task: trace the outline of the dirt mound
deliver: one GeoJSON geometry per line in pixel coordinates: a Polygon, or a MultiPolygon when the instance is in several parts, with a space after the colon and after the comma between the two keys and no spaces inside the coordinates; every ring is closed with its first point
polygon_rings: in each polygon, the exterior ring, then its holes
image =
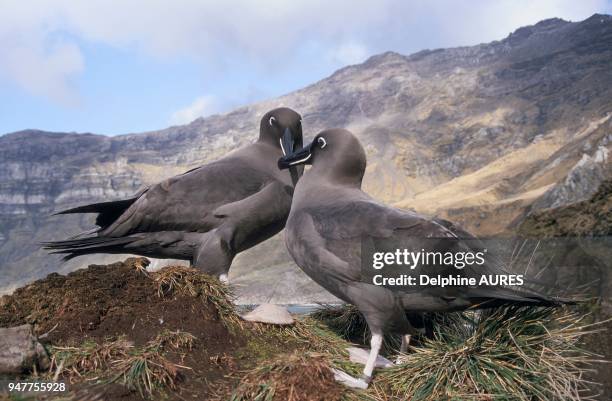
{"type": "Polygon", "coordinates": [[[136,346],[150,341],[161,329],[170,328],[189,332],[210,344],[231,338],[226,327],[219,320],[217,311],[211,305],[203,303],[192,297],[175,294],[169,297],[163,297],[158,295],[158,283],[143,270],[138,268],[141,259],[131,258],[123,262],[115,263],[107,266],[91,265],[86,269],[76,271],[65,276],[54,273],[43,279],[15,291],[13,295],[6,297],[0,309],[0,326],[5,327],[26,323],[34,324],[37,335],[49,332],[44,342],[60,345],[72,345],[80,343],[87,339],[100,339],[127,333],[136,346]]]}
{"type": "Polygon", "coordinates": [[[273,361],[289,361],[290,368],[283,370],[274,369],[258,383],[252,374],[245,379],[256,387],[271,380],[282,384],[269,400],[280,401],[334,400],[344,389],[333,381],[333,374],[320,358],[290,357],[292,351],[304,355],[322,341],[312,339],[305,323],[280,327],[241,321],[235,311],[230,290],[217,280],[194,269],[172,265],[154,273],[145,271],[147,260],[143,258],[130,258],[125,261],[107,265],[92,265],[64,276],[55,273],[3,297],[0,303],[0,328],[28,323],[32,324],[51,355],[51,369],[43,378],[49,378],[60,371],[60,378],[71,383],[70,399],[119,400],[167,399],[228,400],[249,372],[273,361]]]}
{"type": "MultiPolygon", "coordinates": [[[[192,294],[179,290],[187,287],[170,287],[179,283],[159,280],[176,277],[177,273],[201,275],[181,267],[163,269],[172,274],[156,273],[147,273],[142,267],[144,260],[139,258],[131,258],[123,262],[115,263],[107,266],[93,265],[65,276],[54,274],[15,291],[12,295],[3,297],[0,306],[0,327],[7,327],[27,323],[34,324],[37,335],[43,335],[41,341],[51,350],[66,360],[70,360],[67,355],[77,354],[81,359],[73,363],[87,363],[87,358],[100,358],[102,348],[120,337],[130,344],[129,357],[146,355],[147,352],[162,352],[160,348],[151,348],[151,344],[158,340],[166,333],[187,333],[195,338],[189,349],[169,348],[163,350],[165,361],[185,368],[179,368],[175,379],[181,381],[180,389],[182,397],[196,395],[200,397],[207,394],[209,383],[221,378],[230,371],[230,366],[219,361],[244,346],[244,340],[231,331],[214,303],[196,293],[192,294]],[[88,353],[92,345],[99,348],[88,353]]],[[[112,389],[112,399],[142,399],[138,394],[121,387],[112,386],[104,389],[104,394],[112,389]]],[[[101,364],[115,362],[118,357],[109,350],[107,354],[110,359],[97,361],[101,364]]],[[[60,361],[56,360],[55,369],[60,361]]]]}

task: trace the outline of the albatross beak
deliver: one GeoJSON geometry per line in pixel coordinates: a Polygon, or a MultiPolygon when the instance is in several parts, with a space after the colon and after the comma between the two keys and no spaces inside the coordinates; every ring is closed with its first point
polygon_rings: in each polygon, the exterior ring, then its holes
{"type": "Polygon", "coordinates": [[[282,138],[280,140],[280,144],[283,155],[283,156],[287,156],[289,154],[293,153],[295,147],[295,143],[292,132],[289,128],[285,128],[282,138]]]}
{"type": "MultiPolygon", "coordinates": [[[[285,128],[282,138],[280,140],[280,144],[283,155],[283,157],[287,157],[291,155],[295,152],[297,147],[302,145],[301,137],[297,142],[294,140],[293,133],[289,128],[285,128]]],[[[294,166],[288,166],[290,173],[292,181],[294,188],[297,183],[299,179],[303,172],[303,169],[299,169],[294,166]]]]}
{"type": "Polygon", "coordinates": [[[289,168],[303,164],[311,164],[312,152],[311,152],[314,141],[313,142],[301,149],[291,153],[282,157],[278,161],[278,166],[280,170],[289,168]]]}

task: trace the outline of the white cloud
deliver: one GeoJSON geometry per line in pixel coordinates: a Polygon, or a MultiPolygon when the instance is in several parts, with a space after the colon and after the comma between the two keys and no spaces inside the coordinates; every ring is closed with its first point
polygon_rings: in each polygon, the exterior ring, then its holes
{"type": "MultiPolygon", "coordinates": [[[[438,17],[433,30],[441,38],[447,38],[449,41],[447,46],[460,45],[469,45],[501,39],[520,27],[534,24],[544,19],[556,17],[573,21],[578,21],[586,18],[596,12],[600,12],[607,9],[606,0],[583,0],[579,1],[571,0],[498,0],[494,1],[464,2],[450,2],[442,9],[438,7],[432,7],[433,14],[438,17]]],[[[425,23],[430,23],[425,12],[419,18],[425,23]]],[[[440,5],[441,1],[433,4],[440,5]]]]}
{"type": "Polygon", "coordinates": [[[0,68],[2,70],[14,79],[15,83],[31,93],[49,98],[62,104],[72,106],[78,103],[79,97],[70,81],[83,70],[83,58],[78,47],[70,43],[57,43],[44,50],[34,44],[30,46],[15,46],[4,49],[4,62],[0,68]]]}
{"type": "Polygon", "coordinates": [[[200,117],[203,117],[217,112],[217,105],[213,96],[200,96],[194,100],[191,104],[186,107],[171,114],[170,123],[173,125],[178,125],[187,124],[200,117]]]}
{"type": "Polygon", "coordinates": [[[145,55],[162,60],[188,58],[204,64],[218,73],[213,79],[223,79],[227,66],[258,69],[273,77],[278,70],[300,72],[300,68],[309,68],[299,56],[306,45],[321,50],[322,61],[316,57],[310,57],[309,62],[325,62],[336,64],[359,62],[370,54],[390,50],[405,52],[424,48],[476,43],[500,38],[520,26],[555,16],[576,20],[607,8],[605,0],[540,0],[536,2],[527,0],[467,1],[339,0],[331,2],[327,0],[264,0],[260,1],[238,0],[227,2],[196,0],[173,2],[166,0],[126,0],[118,3],[105,0],[41,0],[34,2],[19,0],[1,0],[0,5],[0,77],[18,85],[30,93],[65,103],[74,102],[77,96],[73,82],[81,73],[86,62],[79,47],[85,42],[117,47],[135,56],[145,55]]]}
{"type": "Polygon", "coordinates": [[[75,105],[79,99],[72,81],[83,71],[84,67],[83,57],[78,46],[56,34],[52,34],[55,30],[56,22],[53,15],[19,3],[8,1],[0,4],[0,78],[4,77],[14,84],[35,95],[48,98],[65,105],[75,105]]]}
{"type": "Polygon", "coordinates": [[[330,52],[331,61],[335,63],[341,65],[349,65],[356,64],[362,62],[370,55],[366,47],[360,43],[352,42],[346,42],[335,48],[330,52]]]}

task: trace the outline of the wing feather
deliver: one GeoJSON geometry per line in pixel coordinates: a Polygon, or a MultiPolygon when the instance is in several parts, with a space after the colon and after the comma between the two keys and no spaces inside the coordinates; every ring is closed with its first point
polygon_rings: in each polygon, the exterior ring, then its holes
{"type": "Polygon", "coordinates": [[[240,201],[259,191],[270,179],[268,175],[249,166],[239,160],[222,160],[174,177],[152,186],[106,229],[101,234],[108,236],[122,236],[140,232],[177,231],[207,232],[219,224],[219,218],[213,215],[213,211],[224,204],[240,201]]]}

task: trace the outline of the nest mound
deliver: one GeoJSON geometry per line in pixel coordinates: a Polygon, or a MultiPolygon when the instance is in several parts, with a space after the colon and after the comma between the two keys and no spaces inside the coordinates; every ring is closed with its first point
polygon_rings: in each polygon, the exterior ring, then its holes
{"type": "MultiPolygon", "coordinates": [[[[54,273],[25,287],[17,289],[12,295],[4,297],[0,310],[0,327],[6,327],[28,323],[33,324],[37,335],[48,333],[44,341],[56,345],[76,345],[88,339],[103,340],[109,337],[125,334],[137,345],[145,344],[165,329],[187,331],[210,344],[232,338],[220,318],[220,313],[215,304],[197,294],[192,281],[186,281],[185,276],[198,277],[204,276],[194,270],[179,266],[167,267],[156,273],[148,273],[141,268],[146,262],[139,258],[130,258],[125,261],[107,265],[91,265],[86,269],[76,271],[64,276],[54,273]],[[183,288],[179,282],[189,284],[189,288],[183,288]]],[[[227,306],[231,313],[231,301],[227,306]]]]}
{"type": "Polygon", "coordinates": [[[342,385],[334,382],[328,359],[311,355],[310,351],[333,350],[341,353],[347,343],[310,319],[299,320],[292,326],[276,326],[242,321],[235,310],[231,290],[216,279],[191,268],[170,265],[157,272],[146,272],[147,259],[130,258],[110,265],[93,265],[66,275],[52,274],[3,297],[0,306],[0,328],[30,323],[50,354],[52,367],[46,373],[21,377],[25,379],[50,379],[56,376],[70,383],[70,394],[62,394],[61,400],[120,400],[124,401],[158,399],[173,400],[227,400],[232,398],[248,400],[262,388],[274,388],[273,393],[265,392],[268,401],[294,401],[335,400],[346,391],[342,385]]]}
{"type": "Polygon", "coordinates": [[[60,377],[73,383],[78,391],[93,392],[89,379],[100,376],[115,384],[95,387],[95,391],[103,394],[102,399],[147,399],[158,389],[180,390],[181,395],[175,393],[176,399],[195,396],[205,398],[211,390],[208,384],[221,379],[232,370],[232,355],[245,346],[245,339],[237,333],[241,328],[228,288],[215,279],[190,268],[175,266],[166,267],[158,272],[150,273],[145,270],[146,258],[131,258],[124,261],[105,266],[93,265],[66,275],[53,274],[15,291],[11,296],[4,296],[0,305],[0,327],[8,327],[27,323],[32,324],[52,357],[51,374],[60,371],[60,377]]]}

